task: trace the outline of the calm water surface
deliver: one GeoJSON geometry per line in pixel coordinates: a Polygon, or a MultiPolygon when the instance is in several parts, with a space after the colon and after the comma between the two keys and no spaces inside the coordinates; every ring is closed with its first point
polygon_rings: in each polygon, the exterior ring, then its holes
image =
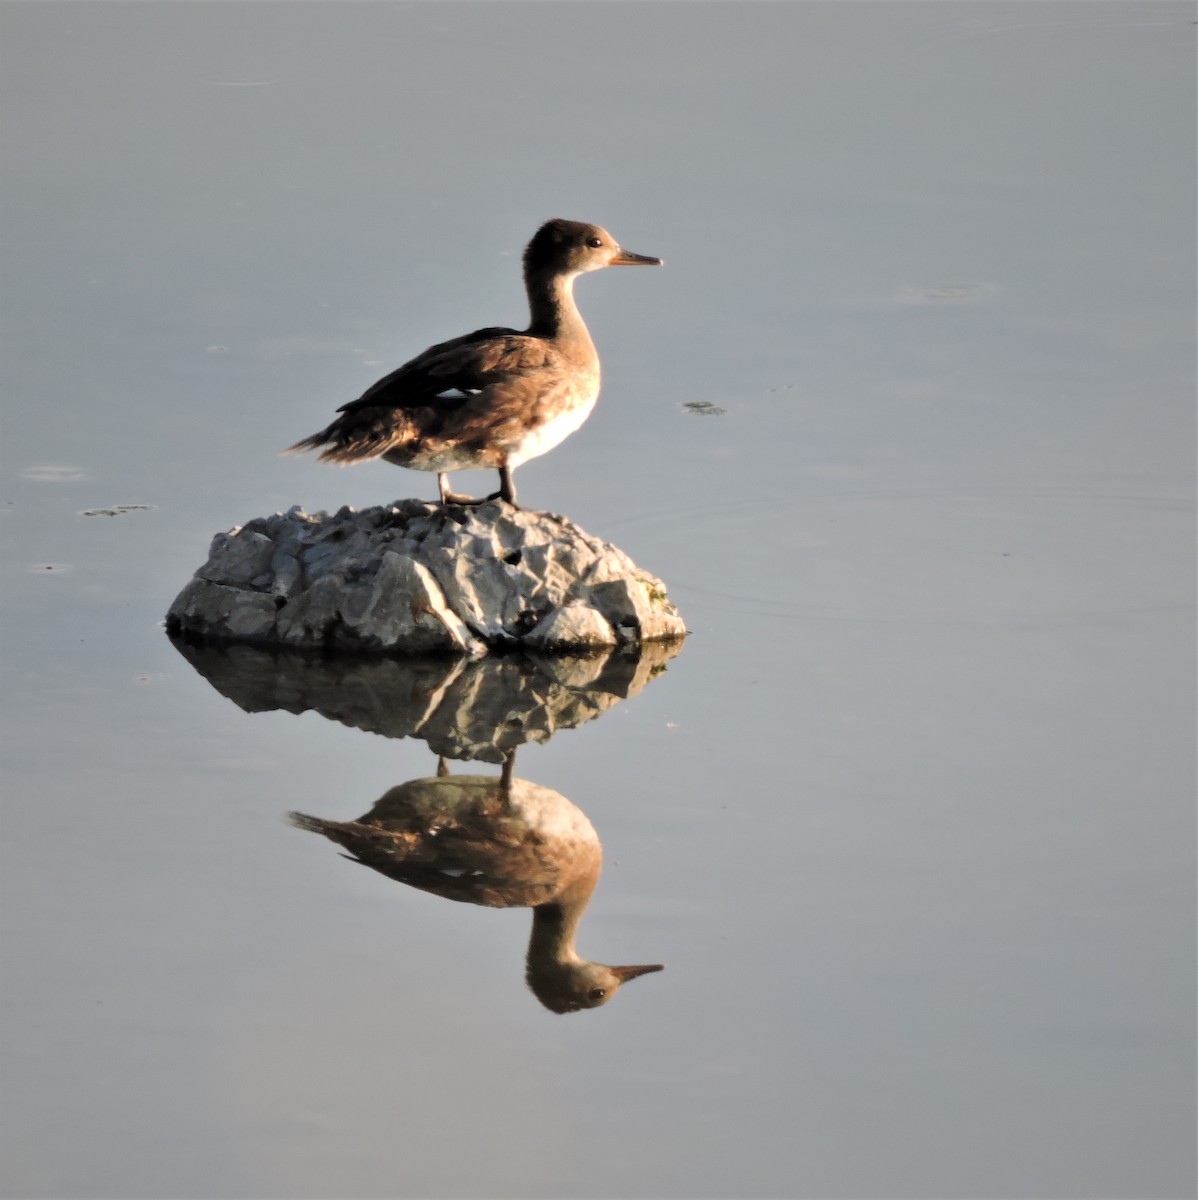
{"type": "MultiPolygon", "coordinates": [[[[2,5],[4,457],[3,1191],[10,1197],[1178,1197],[1194,1195],[1194,15],[1188,4],[7,4],[2,5]],[[524,317],[518,253],[539,222],[553,215],[596,221],[666,269],[587,276],[577,294],[605,363],[604,397],[586,428],[518,476],[524,504],[564,512],[665,579],[694,634],[662,671],[631,664],[535,666],[499,676],[315,672],[294,663],[188,660],[159,624],[215,532],[299,502],[310,510],[434,495],[434,478],[377,464],[341,471],[277,454],[395,364],[437,339],[524,317]],[[529,909],[460,902],[352,863],[286,813],[346,822],[415,781],[491,774],[514,745],[513,790],[565,828],[585,814],[606,864],[577,925],[579,953],[604,964],[663,964],[592,1010],[558,1015],[525,984],[529,909]]],[[[438,886],[467,891],[468,861],[438,886]]]]}

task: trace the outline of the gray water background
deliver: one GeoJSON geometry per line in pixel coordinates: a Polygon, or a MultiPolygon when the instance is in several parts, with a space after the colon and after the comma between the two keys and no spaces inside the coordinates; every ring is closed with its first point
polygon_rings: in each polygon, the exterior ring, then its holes
{"type": "Polygon", "coordinates": [[[416,1196],[1177,1197],[1194,1195],[1194,5],[1146,3],[755,4],[5,4],[0,9],[4,438],[3,1187],[6,1197],[358,1197],[416,1196]],[[543,218],[594,220],[665,269],[586,276],[577,294],[604,362],[604,396],[584,430],[518,474],[524,504],[564,512],[665,579],[694,634],[663,676],[597,721],[520,753],[519,773],[572,799],[600,830],[607,864],[579,938],[596,959],[667,964],[596,1011],[558,1017],[537,1006],[521,979],[528,914],[446,904],[341,861],[326,842],[282,823],[287,808],[345,820],[435,762],[427,747],[284,712],[244,714],[175,654],[158,622],[218,531],[299,502],[310,510],[434,495],[433,478],[376,464],[341,471],[277,453],[427,343],[524,316],[518,253],[543,218]],[[110,505],[154,505],[107,518],[79,513],[110,505]]]}

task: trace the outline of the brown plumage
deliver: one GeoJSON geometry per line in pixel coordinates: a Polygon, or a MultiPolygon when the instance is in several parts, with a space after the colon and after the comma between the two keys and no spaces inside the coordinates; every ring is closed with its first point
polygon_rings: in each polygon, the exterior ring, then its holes
{"type": "Polygon", "coordinates": [[[545,1006],[559,1013],[604,1005],[626,981],[662,969],[661,965],[611,966],[582,958],[575,949],[576,930],[600,875],[603,849],[588,818],[561,794],[514,776],[514,752],[507,757],[501,776],[450,775],[442,758],[436,777],[416,779],[388,790],[358,821],[337,822],[297,813],[288,814],[293,826],[322,834],[343,848],[349,858],[399,882],[451,900],[493,907],[529,907],[534,912],[525,970],[529,986],[545,1006]]]}
{"type": "Polygon", "coordinates": [[[500,490],[487,498],[516,503],[512,471],[522,463],[553,448],[586,420],[599,393],[599,359],[573,299],[573,282],[579,274],[613,265],[660,265],[660,259],[624,252],[605,230],[595,225],[556,219],[543,224],[525,250],[523,264],[531,319],[527,331],[492,326],[433,346],[372,385],[361,397],[339,408],[340,415],[327,428],[291,446],[288,452],[318,448],[321,460],[343,464],[379,458],[403,467],[436,472],[442,503],[483,503],[449,491],[448,470],[487,467],[500,473],[500,490]]]}

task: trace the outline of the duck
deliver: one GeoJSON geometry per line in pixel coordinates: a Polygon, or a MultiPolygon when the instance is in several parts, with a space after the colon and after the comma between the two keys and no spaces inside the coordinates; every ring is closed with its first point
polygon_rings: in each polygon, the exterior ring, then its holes
{"type": "Polygon", "coordinates": [[[574,947],[578,926],[601,872],[602,846],[594,828],[584,813],[559,793],[530,781],[514,778],[514,750],[505,756],[501,776],[450,774],[443,756],[439,758],[436,776],[411,780],[390,789],[359,819],[342,823],[292,811],[287,818],[294,827],[322,834],[343,848],[344,856],[397,881],[447,899],[491,907],[531,907],[532,927],[526,960],[526,983],[542,1005],[558,1014],[603,1006],[629,980],[664,969],[662,964],[612,966],[582,958],[574,947]]]}
{"type": "Polygon", "coordinates": [[[498,500],[517,506],[513,472],[518,466],[553,449],[585,422],[595,405],[600,389],[600,360],[572,294],[578,275],[612,266],[663,265],[661,259],[624,250],[604,228],[593,224],[556,218],[542,224],[523,253],[523,274],[531,314],[527,330],[491,326],[432,346],[373,384],[357,399],[339,407],[337,416],[326,428],[290,446],[284,453],[320,450],[320,460],[344,465],[380,458],[397,466],[436,473],[442,505],[476,505],[498,500]],[[481,468],[499,471],[499,491],[478,499],[450,489],[448,471],[481,468]]]}

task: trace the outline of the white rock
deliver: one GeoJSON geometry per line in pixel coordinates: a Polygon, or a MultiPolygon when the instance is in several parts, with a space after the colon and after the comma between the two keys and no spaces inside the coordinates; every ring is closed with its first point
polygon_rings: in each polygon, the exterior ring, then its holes
{"type": "Polygon", "coordinates": [[[260,534],[241,529],[227,534],[217,534],[212,543],[209,561],[201,571],[214,582],[221,582],[234,585],[244,584],[268,570],[275,546],[270,539],[260,534]]]}
{"type": "Polygon", "coordinates": [[[584,604],[575,603],[556,608],[527,635],[526,642],[535,649],[560,650],[575,650],[598,646],[612,646],[618,641],[613,627],[598,611],[584,604]]]}
{"type": "Polygon", "coordinates": [[[213,539],[209,559],[174,601],[166,619],[172,632],[203,640],[414,654],[437,653],[476,656],[489,649],[525,645],[542,650],[589,649],[679,638],[687,632],[661,581],[641,570],[619,549],[583,531],[564,517],[493,503],[474,508],[446,507],[406,499],[389,506],[309,515],[296,506],[284,514],[258,518],[213,539]]]}

